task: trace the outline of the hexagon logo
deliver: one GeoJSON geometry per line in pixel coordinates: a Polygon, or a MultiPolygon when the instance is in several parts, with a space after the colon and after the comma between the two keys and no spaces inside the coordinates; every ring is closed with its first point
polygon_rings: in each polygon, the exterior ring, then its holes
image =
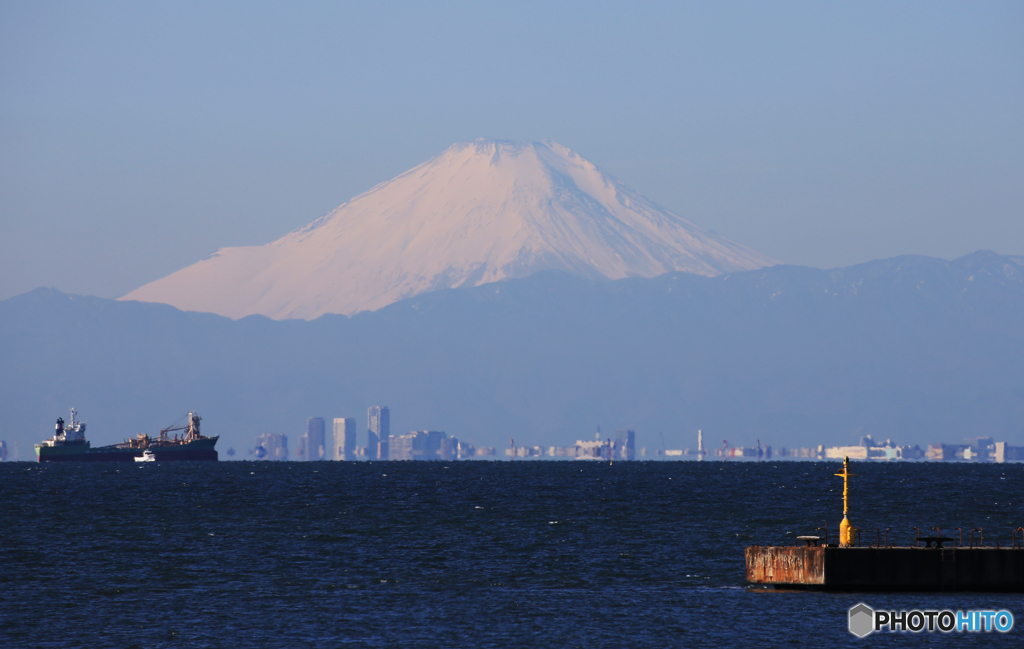
{"type": "Polygon", "coordinates": [[[862,603],[860,603],[849,609],[849,631],[858,637],[862,638],[873,632],[874,614],[874,610],[862,603]]]}

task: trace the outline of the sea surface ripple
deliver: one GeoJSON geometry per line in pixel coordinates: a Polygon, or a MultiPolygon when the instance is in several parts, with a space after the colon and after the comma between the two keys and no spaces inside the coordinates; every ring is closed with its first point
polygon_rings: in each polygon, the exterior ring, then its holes
{"type": "MultiPolygon", "coordinates": [[[[122,464],[0,463],[0,647],[536,647],[852,646],[1024,646],[1024,596],[1000,594],[783,593],[746,587],[743,548],[754,543],[786,544],[827,524],[834,537],[842,516],[841,483],[835,462],[496,462],[305,463],[254,462],[122,464]],[[883,633],[859,640],[847,631],[847,609],[860,601],[874,608],[1009,609],[1017,621],[1010,634],[883,633]]],[[[855,464],[851,487],[851,517],[869,544],[886,527],[897,544],[908,544],[917,527],[956,536],[955,528],[984,528],[986,543],[1008,545],[1012,528],[1024,525],[1024,466],[914,463],[855,464]]]]}

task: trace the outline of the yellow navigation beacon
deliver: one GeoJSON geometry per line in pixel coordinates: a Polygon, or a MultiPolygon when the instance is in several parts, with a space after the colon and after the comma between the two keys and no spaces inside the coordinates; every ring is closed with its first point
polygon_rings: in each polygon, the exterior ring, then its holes
{"type": "Polygon", "coordinates": [[[834,475],[844,477],[843,500],[843,512],[844,516],[840,526],[839,538],[840,540],[840,547],[848,547],[852,545],[852,539],[854,528],[848,519],[848,478],[857,474],[849,474],[849,458],[847,455],[844,460],[842,472],[834,475]]]}

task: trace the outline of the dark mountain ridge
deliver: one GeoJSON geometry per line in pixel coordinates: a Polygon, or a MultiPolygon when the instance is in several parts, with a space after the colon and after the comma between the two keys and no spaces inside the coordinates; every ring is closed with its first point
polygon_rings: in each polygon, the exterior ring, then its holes
{"type": "Polygon", "coordinates": [[[511,436],[520,444],[562,445],[593,436],[594,429],[635,428],[642,444],[653,450],[663,434],[669,447],[694,446],[698,427],[710,443],[798,445],[855,443],[860,434],[919,444],[983,435],[1024,444],[1024,267],[1019,259],[981,250],[953,261],[908,255],[829,271],[785,265],[715,277],[672,273],[649,279],[585,280],[556,271],[472,288],[437,291],[352,317],[325,315],[311,322],[250,316],[237,321],[152,303],[121,302],[39,289],[0,303],[0,439],[19,442],[21,460],[30,458],[32,444],[49,435],[53,420],[75,405],[86,419],[93,444],[110,443],[141,432],[154,432],[194,407],[206,418],[206,431],[223,435],[222,447],[248,448],[259,432],[302,433],[307,416],[357,416],[364,431],[366,406],[386,403],[392,410],[392,435],[415,429],[440,429],[480,445],[506,446],[511,436]]]}

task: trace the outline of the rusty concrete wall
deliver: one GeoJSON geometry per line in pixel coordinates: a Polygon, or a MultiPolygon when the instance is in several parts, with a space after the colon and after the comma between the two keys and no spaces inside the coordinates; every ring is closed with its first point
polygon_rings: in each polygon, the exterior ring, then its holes
{"type": "Polygon", "coordinates": [[[747,581],[756,584],[787,584],[816,585],[825,583],[825,547],[746,547],[747,581]]]}

